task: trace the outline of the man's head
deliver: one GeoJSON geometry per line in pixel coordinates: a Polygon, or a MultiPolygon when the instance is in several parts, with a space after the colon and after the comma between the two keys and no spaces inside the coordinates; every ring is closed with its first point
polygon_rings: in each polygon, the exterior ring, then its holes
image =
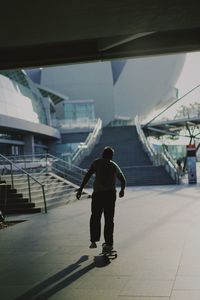
{"type": "Polygon", "coordinates": [[[102,156],[103,158],[112,160],[114,153],[114,149],[112,149],[112,148],[108,146],[104,148],[102,156]]]}

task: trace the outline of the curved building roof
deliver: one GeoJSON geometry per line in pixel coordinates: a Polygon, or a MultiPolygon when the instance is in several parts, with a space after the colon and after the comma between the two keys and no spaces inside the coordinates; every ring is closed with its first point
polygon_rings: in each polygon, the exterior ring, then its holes
{"type": "Polygon", "coordinates": [[[172,100],[175,91],[174,87],[183,67],[185,59],[185,54],[162,56],[105,62],[80,64],[43,68],[41,76],[41,84],[64,95],[68,95],[70,100],[83,99],[94,99],[96,117],[102,119],[104,126],[113,120],[116,116],[125,117],[133,117],[138,114],[146,114],[152,110],[156,105],[162,106],[168,101],[172,100]]]}

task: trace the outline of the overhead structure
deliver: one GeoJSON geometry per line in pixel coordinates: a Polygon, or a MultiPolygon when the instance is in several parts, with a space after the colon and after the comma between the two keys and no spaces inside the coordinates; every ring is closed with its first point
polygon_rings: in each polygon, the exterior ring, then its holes
{"type": "Polygon", "coordinates": [[[187,137],[190,139],[189,144],[190,144],[196,139],[200,139],[200,117],[193,117],[195,118],[190,118],[178,119],[163,121],[159,121],[151,123],[151,125],[143,125],[143,129],[147,134],[151,135],[160,136],[164,135],[175,136],[182,136],[187,137]],[[184,135],[179,134],[184,128],[188,130],[188,134],[184,135]]]}
{"type": "Polygon", "coordinates": [[[5,1],[1,2],[0,33],[0,69],[24,68],[29,67],[81,62],[94,61],[162,54],[195,51],[200,50],[200,33],[199,0],[168,0],[164,1],[156,0],[97,0],[76,1],[72,0],[52,2],[46,1],[22,1],[5,1]]]}

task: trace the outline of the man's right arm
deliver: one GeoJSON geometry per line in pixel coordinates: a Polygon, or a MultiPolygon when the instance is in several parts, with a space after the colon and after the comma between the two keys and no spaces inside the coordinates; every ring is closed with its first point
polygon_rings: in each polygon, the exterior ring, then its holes
{"type": "Polygon", "coordinates": [[[80,187],[77,192],[76,196],[78,200],[80,199],[82,192],[83,189],[89,180],[91,176],[92,176],[95,171],[94,168],[94,164],[92,164],[90,168],[84,177],[80,187]]]}

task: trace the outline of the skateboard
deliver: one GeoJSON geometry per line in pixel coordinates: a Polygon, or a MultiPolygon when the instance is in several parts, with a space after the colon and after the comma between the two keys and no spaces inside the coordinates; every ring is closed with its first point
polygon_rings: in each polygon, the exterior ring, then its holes
{"type": "Polygon", "coordinates": [[[102,254],[105,259],[106,260],[111,261],[109,260],[113,260],[117,258],[117,251],[116,250],[112,250],[108,252],[105,252],[107,251],[102,252],[102,254]]]}
{"type": "Polygon", "coordinates": [[[94,257],[95,266],[100,268],[103,267],[104,267],[111,263],[112,260],[116,259],[118,255],[117,256],[117,251],[115,250],[106,251],[106,250],[103,246],[102,248],[102,252],[98,255],[94,257]]]}
{"type": "Polygon", "coordinates": [[[105,247],[106,246],[102,245],[102,255],[106,260],[110,260],[109,261],[117,258],[117,251],[112,249],[113,250],[109,250],[105,249],[105,247]]]}

